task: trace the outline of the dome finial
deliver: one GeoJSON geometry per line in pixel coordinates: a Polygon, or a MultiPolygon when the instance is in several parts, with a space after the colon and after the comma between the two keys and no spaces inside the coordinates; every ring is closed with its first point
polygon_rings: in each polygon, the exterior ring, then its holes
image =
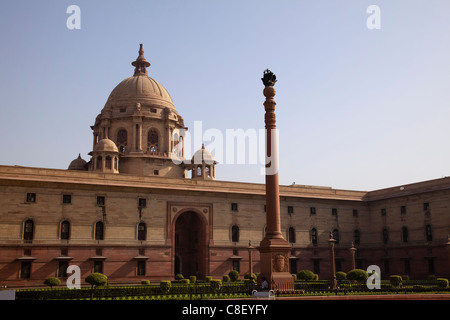
{"type": "Polygon", "coordinates": [[[140,44],[139,54],[138,58],[134,61],[132,63],[133,67],[134,65],[135,67],[134,75],[140,75],[142,74],[147,75],[147,70],[146,68],[150,66],[150,63],[147,61],[146,60],[144,56],[143,46],[144,45],[140,44]]]}

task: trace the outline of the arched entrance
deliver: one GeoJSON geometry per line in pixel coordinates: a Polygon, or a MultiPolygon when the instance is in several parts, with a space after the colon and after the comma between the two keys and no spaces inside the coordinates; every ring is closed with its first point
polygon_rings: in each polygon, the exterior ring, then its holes
{"type": "Polygon", "coordinates": [[[199,214],[193,211],[187,211],[180,214],[177,218],[175,224],[175,233],[174,238],[175,248],[174,275],[178,274],[182,274],[185,278],[191,276],[196,276],[200,279],[204,279],[207,274],[208,250],[208,246],[205,221],[199,214]]]}

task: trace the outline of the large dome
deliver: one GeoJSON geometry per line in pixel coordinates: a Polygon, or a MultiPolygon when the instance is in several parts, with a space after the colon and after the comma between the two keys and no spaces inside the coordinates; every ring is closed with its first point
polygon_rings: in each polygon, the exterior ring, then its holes
{"type": "Polygon", "coordinates": [[[168,92],[160,83],[148,76],[147,68],[151,64],[145,59],[143,49],[141,43],[138,58],[131,63],[135,68],[134,75],[125,79],[116,86],[111,93],[105,105],[106,110],[112,107],[117,107],[122,108],[128,105],[134,105],[138,103],[142,105],[166,107],[171,109],[175,109],[172,99],[168,92]]]}
{"type": "Polygon", "coordinates": [[[159,83],[155,80],[144,74],[139,74],[125,79],[116,86],[111,93],[106,103],[107,106],[118,106],[132,102],[138,102],[142,104],[157,105],[165,107],[174,108],[173,102],[167,90],[159,83]]]}

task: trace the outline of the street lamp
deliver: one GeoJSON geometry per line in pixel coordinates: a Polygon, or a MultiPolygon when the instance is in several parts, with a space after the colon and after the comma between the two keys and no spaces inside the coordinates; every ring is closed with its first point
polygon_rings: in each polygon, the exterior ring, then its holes
{"type": "Polygon", "coordinates": [[[356,250],[358,250],[354,247],[354,243],[352,241],[352,247],[348,250],[351,252],[352,258],[352,270],[356,269],[355,256],[356,250]]]}
{"type": "Polygon", "coordinates": [[[337,288],[337,284],[335,266],[335,254],[334,249],[336,241],[333,237],[332,231],[331,233],[330,231],[330,236],[328,242],[328,243],[330,250],[330,254],[332,270],[332,290],[336,290],[337,288]]]}
{"type": "Polygon", "coordinates": [[[248,252],[249,256],[249,273],[250,279],[253,279],[253,274],[252,257],[252,251],[254,248],[251,243],[251,240],[249,240],[248,252]]]}

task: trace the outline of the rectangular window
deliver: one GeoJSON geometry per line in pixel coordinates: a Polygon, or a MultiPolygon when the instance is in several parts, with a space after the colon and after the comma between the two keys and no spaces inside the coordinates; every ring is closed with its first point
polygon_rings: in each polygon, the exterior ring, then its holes
{"type": "Polygon", "coordinates": [[[36,201],[36,193],[27,193],[26,200],[27,203],[35,203],[36,201]]]}
{"type": "Polygon", "coordinates": [[[154,175],[159,175],[159,170],[154,170],[154,175]]]}
{"type": "Polygon", "coordinates": [[[428,262],[428,268],[429,272],[427,272],[431,275],[434,275],[435,273],[435,266],[434,261],[433,259],[429,259],[428,262]]]}
{"type": "Polygon", "coordinates": [[[410,260],[406,259],[408,260],[404,260],[404,270],[405,274],[410,274],[411,270],[410,269],[410,260]]]}
{"type": "Polygon", "coordinates": [[[105,204],[105,197],[103,196],[97,196],[97,205],[100,206],[104,206],[105,204]]]}
{"type": "Polygon", "coordinates": [[[333,216],[337,216],[338,213],[336,208],[332,208],[332,214],[333,216]]]}
{"type": "Polygon", "coordinates": [[[293,214],[294,213],[294,209],[293,206],[288,206],[288,214],[293,214]]]}
{"type": "Polygon", "coordinates": [[[357,209],[353,209],[353,217],[357,217],[358,215],[358,210],[357,209]]]}
{"type": "Polygon", "coordinates": [[[430,210],[430,206],[429,203],[423,203],[423,210],[426,212],[430,210]]]}
{"type": "Polygon", "coordinates": [[[401,212],[401,214],[406,214],[406,206],[401,206],[400,210],[401,212]]]}
{"type": "Polygon", "coordinates": [[[67,276],[67,271],[68,265],[69,267],[68,261],[59,261],[58,268],[58,277],[62,278],[66,278],[67,276]]]}
{"type": "Polygon", "coordinates": [[[240,272],[240,261],[238,260],[233,260],[232,265],[233,263],[233,270],[235,270],[239,272],[240,272]]]}
{"type": "Polygon", "coordinates": [[[313,260],[313,265],[314,273],[316,274],[320,274],[320,261],[318,260],[313,260]]]}
{"type": "Polygon", "coordinates": [[[386,211],[387,213],[386,208],[382,208],[381,211],[381,216],[386,216],[386,211]]]}
{"type": "Polygon", "coordinates": [[[146,272],[146,261],[137,261],[137,275],[140,276],[145,276],[146,272]]]}
{"type": "Polygon", "coordinates": [[[71,195],[68,195],[66,194],[62,196],[62,203],[65,204],[71,204],[71,195]]]}
{"type": "Polygon", "coordinates": [[[384,260],[384,273],[386,274],[390,274],[390,265],[389,260],[384,260]]]}
{"type": "Polygon", "coordinates": [[[310,207],[310,215],[315,215],[316,213],[316,208],[314,207],[310,207]]]}
{"type": "Polygon", "coordinates": [[[94,261],[94,273],[103,273],[103,262],[101,261],[94,261]]]}
{"type": "Polygon", "coordinates": [[[232,203],[231,206],[231,211],[238,211],[238,204],[236,203],[232,203]]]}
{"type": "Polygon", "coordinates": [[[138,206],[142,208],[145,208],[146,206],[146,199],[144,198],[139,198],[138,202],[138,206]]]}
{"type": "Polygon", "coordinates": [[[21,269],[20,278],[23,279],[29,279],[31,275],[31,262],[27,261],[23,261],[21,264],[21,269]]]}

